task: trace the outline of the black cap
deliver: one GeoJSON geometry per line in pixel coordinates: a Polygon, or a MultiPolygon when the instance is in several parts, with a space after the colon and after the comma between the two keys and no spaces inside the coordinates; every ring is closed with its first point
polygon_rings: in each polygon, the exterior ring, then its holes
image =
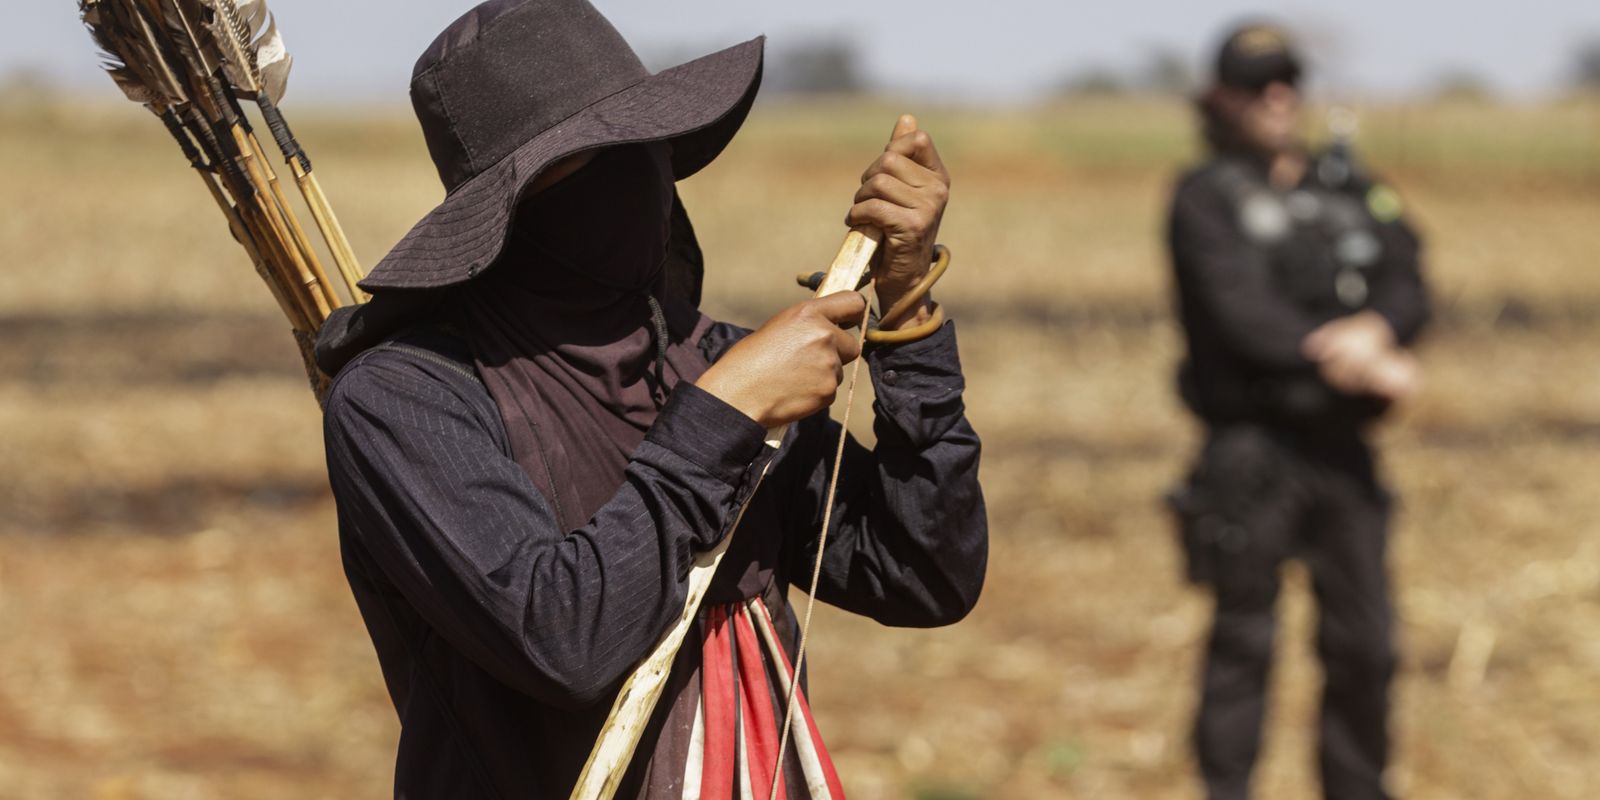
{"type": "Polygon", "coordinates": [[[1302,74],[1302,61],[1287,33],[1281,29],[1267,24],[1248,24],[1237,29],[1226,38],[1218,54],[1216,65],[1216,82],[1226,86],[1254,90],[1259,90],[1274,82],[1297,84],[1302,74]]]}

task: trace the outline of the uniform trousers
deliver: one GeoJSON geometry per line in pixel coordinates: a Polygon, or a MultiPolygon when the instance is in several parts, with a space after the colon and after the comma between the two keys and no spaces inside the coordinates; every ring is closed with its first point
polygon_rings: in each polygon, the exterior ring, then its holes
{"type": "Polygon", "coordinates": [[[1275,631],[1281,567],[1287,558],[1302,559],[1310,575],[1317,605],[1317,647],[1324,673],[1319,736],[1319,764],[1324,796],[1332,800],[1387,799],[1382,780],[1389,749],[1387,724],[1389,687],[1395,669],[1394,616],[1385,561],[1391,502],[1377,475],[1374,455],[1358,432],[1313,435],[1258,425],[1213,426],[1186,491],[1187,507],[1180,509],[1192,578],[1209,584],[1215,595],[1215,613],[1206,655],[1195,732],[1196,755],[1211,800],[1241,800],[1249,795],[1250,775],[1259,751],[1275,631]]]}

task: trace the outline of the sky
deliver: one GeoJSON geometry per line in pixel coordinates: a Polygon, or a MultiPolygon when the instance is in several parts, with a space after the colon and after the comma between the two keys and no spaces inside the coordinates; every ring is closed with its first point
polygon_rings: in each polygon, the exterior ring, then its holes
{"type": "MultiPolygon", "coordinates": [[[[654,67],[666,56],[710,51],[765,32],[775,53],[797,42],[839,35],[857,44],[868,79],[891,92],[946,100],[1006,103],[1036,98],[1067,76],[1098,68],[1133,69],[1155,48],[1175,50],[1199,71],[1226,24],[1261,12],[1263,5],[1220,0],[924,0],[920,3],[832,0],[593,0],[654,67]]],[[[1600,0],[1521,0],[1514,2],[1415,0],[1344,0],[1270,5],[1272,15],[1304,33],[1322,90],[1348,96],[1401,98],[1425,93],[1446,73],[1469,73],[1511,97],[1536,98],[1556,90],[1567,76],[1572,52],[1580,41],[1600,38],[1600,0]]],[[[466,0],[270,0],[297,61],[290,93],[319,102],[404,104],[411,65],[440,29],[473,5],[466,0]]],[[[116,90],[97,68],[92,46],[69,0],[10,0],[13,10],[0,30],[0,76],[28,73],[63,87],[114,96],[116,90]]]]}

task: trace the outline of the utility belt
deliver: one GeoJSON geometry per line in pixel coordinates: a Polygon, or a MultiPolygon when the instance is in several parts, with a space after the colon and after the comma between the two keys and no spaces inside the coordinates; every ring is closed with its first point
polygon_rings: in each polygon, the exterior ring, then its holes
{"type": "Polygon", "coordinates": [[[1174,516],[1179,542],[1185,555],[1187,577],[1192,583],[1247,588],[1248,582],[1269,577],[1282,560],[1292,556],[1303,543],[1297,539],[1307,514],[1314,510],[1322,487],[1331,479],[1366,487],[1372,503],[1387,508],[1392,500],[1378,478],[1372,451],[1362,435],[1349,430],[1278,426],[1253,422],[1209,425],[1206,440],[1187,478],[1165,496],[1166,503],[1174,516]]]}
{"type": "Polygon", "coordinates": [[[1187,361],[1180,366],[1177,379],[1179,395],[1189,409],[1212,427],[1246,424],[1257,424],[1305,432],[1321,432],[1331,435],[1358,436],[1367,423],[1382,416],[1391,404],[1377,397],[1344,395],[1334,390],[1312,372],[1300,375],[1256,375],[1212,367],[1202,372],[1187,361]]]}

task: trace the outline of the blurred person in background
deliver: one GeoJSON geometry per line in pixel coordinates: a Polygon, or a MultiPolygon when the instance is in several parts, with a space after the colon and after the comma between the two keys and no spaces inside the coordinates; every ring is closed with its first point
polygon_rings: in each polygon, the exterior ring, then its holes
{"type": "MultiPolygon", "coordinates": [[[[698,310],[703,259],[674,184],[710,164],[739,129],[761,83],[762,41],[758,38],[651,76],[612,26],[584,0],[493,0],[455,21],[418,60],[411,97],[448,195],[362,282],[375,299],[330,318],[318,344],[318,364],[336,379],[326,402],[325,439],[344,565],[402,725],[395,775],[396,797],[568,797],[622,682],[683,612],[691,561],[738,527],[618,795],[633,798],[765,796],[775,762],[788,671],[799,635],[788,586],[811,572],[838,426],[828,415],[845,364],[860,355],[853,328],[866,306],[852,291],[794,305],[752,332],[709,319],[698,310]],[[764,445],[767,430],[792,423],[780,450],[764,445]]],[[[832,539],[821,568],[819,599],[894,626],[951,624],[972,609],[984,578],[988,529],[977,474],[979,441],[965,417],[954,327],[947,322],[916,341],[873,348],[865,354],[877,391],[874,450],[851,441],[844,452],[832,539]]],[[[950,180],[931,139],[903,116],[884,152],[865,171],[847,222],[884,231],[875,294],[886,305],[906,296],[928,270],[950,180]]],[[[801,701],[782,770],[789,798],[843,795],[820,735],[801,701]]],[[[902,325],[914,327],[935,317],[926,298],[902,325]]]]}
{"type": "Polygon", "coordinates": [[[1283,30],[1253,23],[1233,30],[1219,50],[1213,82],[1198,101],[1210,158],[1181,178],[1172,203],[1168,237],[1187,352],[1178,377],[1181,397],[1206,428],[1204,445],[1186,485],[1172,494],[1192,581],[1209,587],[1216,599],[1194,735],[1200,771],[1212,800],[1245,799],[1261,739],[1282,564],[1289,558],[1302,559],[1311,577],[1318,608],[1317,647],[1324,670],[1319,747],[1324,796],[1341,800],[1385,798],[1390,681],[1396,665],[1394,619],[1385,558],[1392,504],[1367,437],[1372,424],[1418,388],[1417,368],[1409,350],[1429,316],[1429,298],[1419,271],[1419,238],[1405,222],[1397,193],[1360,171],[1343,144],[1313,153],[1303,139],[1302,58],[1283,30]]]}

